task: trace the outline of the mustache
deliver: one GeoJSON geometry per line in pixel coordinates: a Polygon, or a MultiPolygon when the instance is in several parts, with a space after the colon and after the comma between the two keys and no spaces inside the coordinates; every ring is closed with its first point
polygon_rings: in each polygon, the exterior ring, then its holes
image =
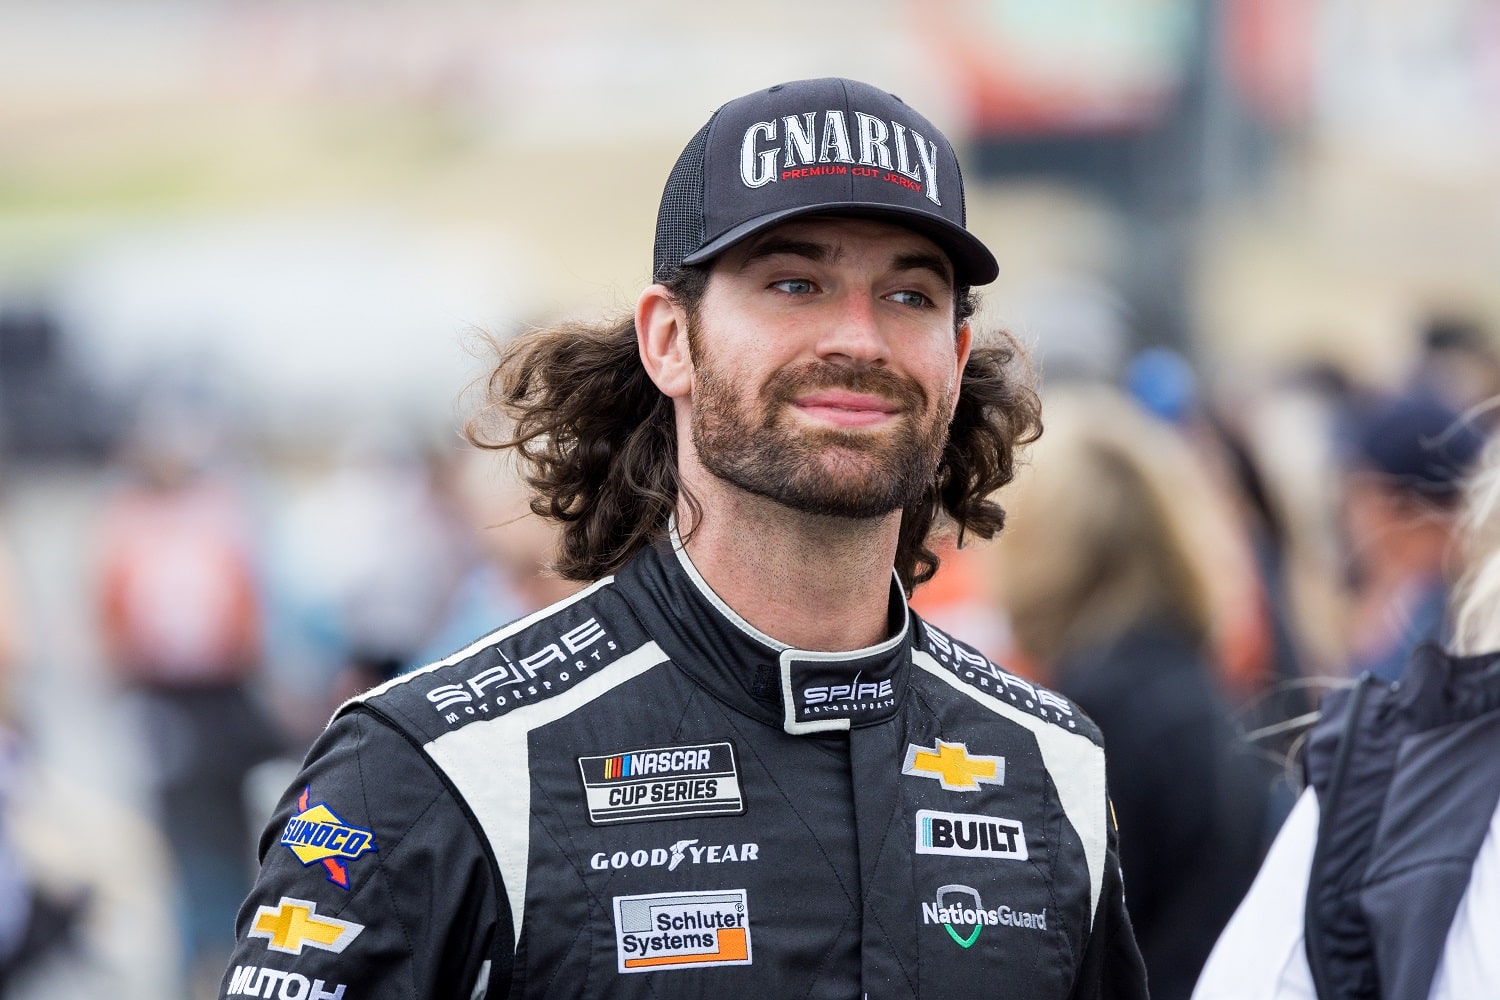
{"type": "Polygon", "coordinates": [[[771,402],[790,403],[807,392],[829,389],[841,389],[856,393],[877,395],[907,411],[919,411],[927,407],[928,395],[918,382],[882,368],[853,369],[823,361],[812,361],[778,371],[763,388],[763,395],[771,402]]]}

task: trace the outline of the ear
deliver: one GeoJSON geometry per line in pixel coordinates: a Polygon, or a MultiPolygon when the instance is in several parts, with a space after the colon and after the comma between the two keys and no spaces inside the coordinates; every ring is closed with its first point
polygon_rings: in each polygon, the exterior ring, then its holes
{"type": "MultiPolygon", "coordinates": [[[[955,338],[956,370],[955,386],[961,386],[963,375],[972,347],[972,331],[970,323],[966,321],[958,327],[955,338]]],[[[960,393],[956,390],[953,395],[954,409],[955,413],[960,393]]]]}
{"type": "Polygon", "coordinates": [[[686,313],[674,300],[664,285],[654,284],[643,290],[637,302],[635,320],[640,358],[649,376],[663,394],[675,400],[690,396],[693,386],[693,369],[688,340],[686,313]]]}

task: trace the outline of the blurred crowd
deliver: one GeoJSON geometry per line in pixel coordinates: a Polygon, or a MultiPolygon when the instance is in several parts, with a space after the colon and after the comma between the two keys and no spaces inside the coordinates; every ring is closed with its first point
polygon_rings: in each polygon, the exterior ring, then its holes
{"type": "MultiPolygon", "coordinates": [[[[996,661],[1073,697],[1104,730],[1130,908],[1156,998],[1184,998],[1301,788],[1296,752],[1323,693],[1366,671],[1394,679],[1414,643],[1442,635],[1446,594],[1456,574],[1452,520],[1459,489],[1495,420],[1487,402],[1500,395],[1500,358],[1488,331],[1449,316],[1416,330],[1418,360],[1398,385],[1370,386],[1326,363],[1250,379],[1208,378],[1186,357],[1161,347],[1138,351],[1110,370],[1048,369],[1046,349],[1036,356],[1046,430],[1003,500],[1009,519],[999,542],[948,549],[940,575],[913,598],[921,614],[983,644],[996,661]]],[[[288,772],[343,698],[436,658],[572,591],[545,571],[553,533],[527,506],[525,488],[506,461],[418,429],[364,430],[317,454],[276,452],[243,437],[226,408],[200,393],[145,393],[108,458],[76,538],[83,576],[79,620],[91,630],[118,731],[141,752],[141,793],[134,804],[155,830],[169,899],[171,977],[188,996],[208,995],[232,943],[232,917],[252,878],[255,839],[288,772]]],[[[106,978],[123,958],[98,944],[112,895],[86,877],[33,864],[24,838],[27,772],[47,767],[28,710],[36,677],[55,669],[45,636],[28,635],[29,575],[7,547],[0,557],[0,995],[32,995],[59,964],[84,963],[106,978]]]]}

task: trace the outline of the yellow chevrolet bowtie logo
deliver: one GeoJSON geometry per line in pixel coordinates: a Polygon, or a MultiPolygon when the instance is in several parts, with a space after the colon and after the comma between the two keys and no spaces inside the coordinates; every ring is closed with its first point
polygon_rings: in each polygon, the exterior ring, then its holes
{"type": "Polygon", "coordinates": [[[262,906],[258,909],[248,936],[267,938],[269,950],[298,955],[307,947],[339,953],[365,928],[361,924],[316,915],[316,903],[282,896],[278,907],[262,906]]]}
{"type": "Polygon", "coordinates": [[[938,739],[932,749],[909,744],[902,770],[903,774],[937,779],[943,788],[956,791],[976,791],[980,784],[1004,785],[1004,757],[968,754],[965,743],[946,743],[938,739]]]}

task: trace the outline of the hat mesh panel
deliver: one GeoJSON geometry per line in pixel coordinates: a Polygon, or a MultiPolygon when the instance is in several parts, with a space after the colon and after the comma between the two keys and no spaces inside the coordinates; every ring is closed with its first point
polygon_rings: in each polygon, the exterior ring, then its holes
{"type": "Polygon", "coordinates": [[[679,157],[666,182],[658,214],[655,234],[653,279],[663,281],[681,265],[683,258],[702,247],[705,238],[703,212],[703,165],[709,132],[718,112],[692,138],[679,157]]]}

